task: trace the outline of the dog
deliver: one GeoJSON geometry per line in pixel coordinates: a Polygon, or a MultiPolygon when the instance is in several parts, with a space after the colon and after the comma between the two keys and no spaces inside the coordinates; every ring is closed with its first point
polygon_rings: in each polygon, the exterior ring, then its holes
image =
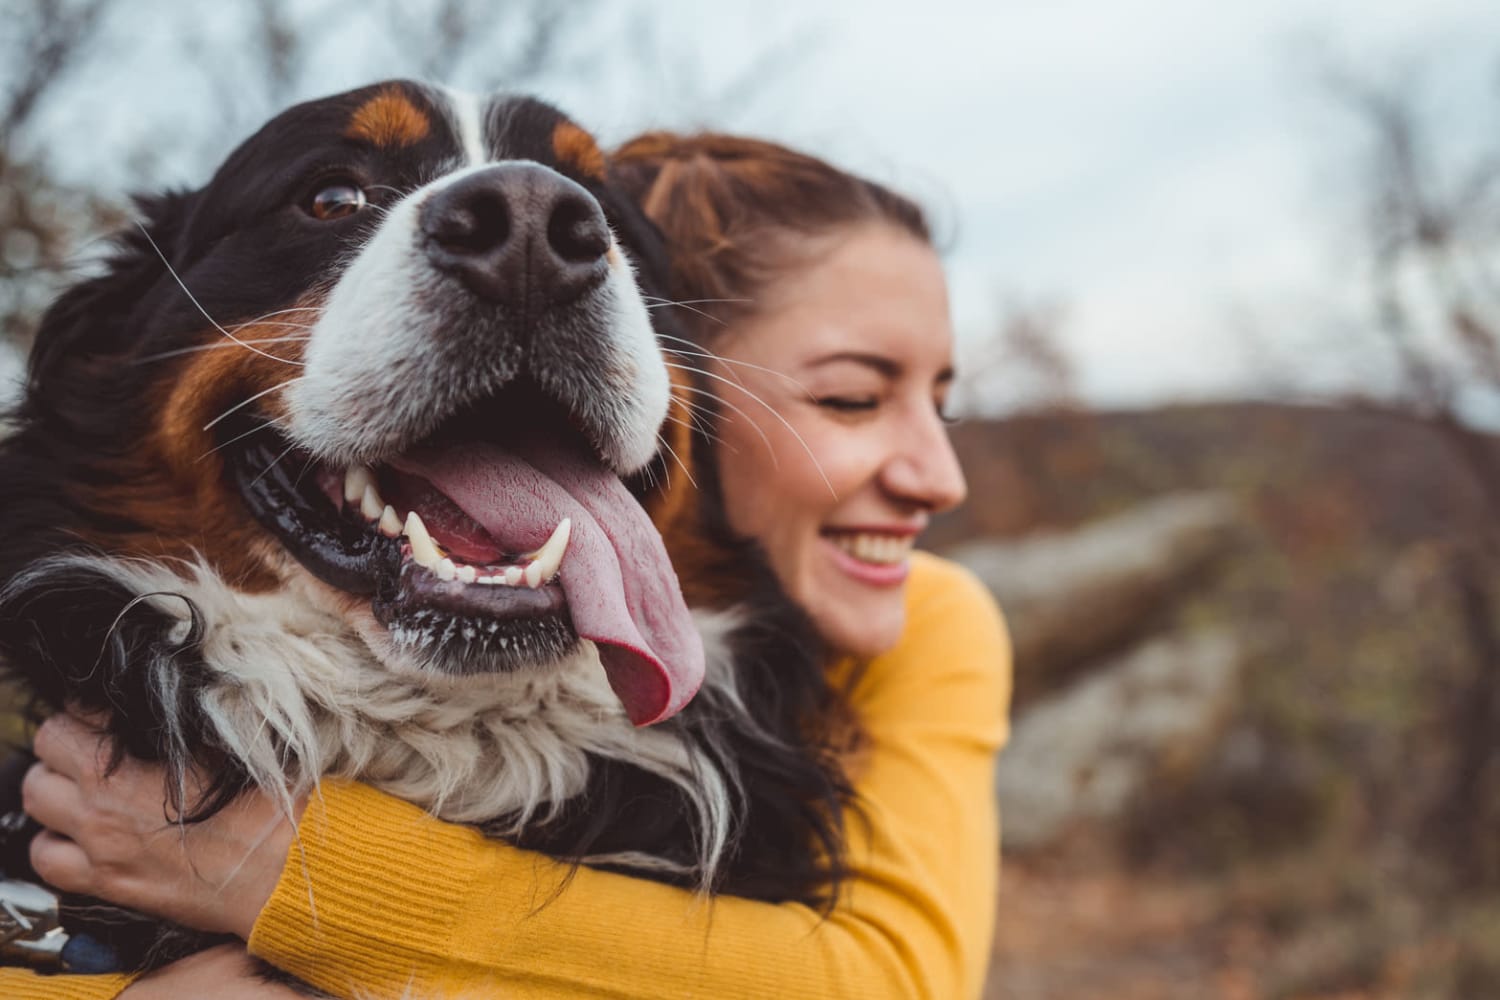
{"type": "Polygon", "coordinates": [[[167,762],[182,822],[208,817],[255,786],[281,797],[286,805],[330,775],[366,781],[442,817],[577,864],[594,864],[701,890],[829,906],[842,876],[840,812],[851,796],[835,753],[812,733],[839,701],[824,679],[816,638],[754,546],[724,525],[711,466],[677,468],[674,491],[704,483],[664,541],[645,511],[685,507],[680,492],[667,496],[675,463],[712,447],[705,428],[681,440],[690,419],[674,391],[683,377],[657,335],[670,337],[670,310],[654,307],[668,265],[658,233],[613,180],[593,136],[550,105],[525,97],[473,96],[410,81],[389,81],[290,108],[236,149],[203,188],[140,201],[143,221],[121,237],[104,273],[67,291],[46,313],[10,433],[0,442],[0,662],[34,699],[39,713],[71,706],[106,714],[116,752],[167,762]],[[212,776],[207,789],[190,797],[183,783],[191,767],[212,776]],[[676,409],[679,447],[663,449],[663,422],[676,409]],[[668,552],[692,552],[680,587],[668,552]]]}

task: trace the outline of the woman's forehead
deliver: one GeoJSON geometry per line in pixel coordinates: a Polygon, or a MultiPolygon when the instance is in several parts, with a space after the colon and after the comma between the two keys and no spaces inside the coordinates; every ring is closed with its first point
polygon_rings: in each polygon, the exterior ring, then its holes
{"type": "Polygon", "coordinates": [[[744,323],[726,346],[732,351],[770,358],[783,365],[817,365],[841,359],[855,361],[859,354],[886,358],[902,368],[944,367],[951,362],[952,335],[945,282],[938,257],[930,247],[894,227],[883,225],[859,230],[831,246],[821,258],[778,280],[748,322],[744,323]]]}

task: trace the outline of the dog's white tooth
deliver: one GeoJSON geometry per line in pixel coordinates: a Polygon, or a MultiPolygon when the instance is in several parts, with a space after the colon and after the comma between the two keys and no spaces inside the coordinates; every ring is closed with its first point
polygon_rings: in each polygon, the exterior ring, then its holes
{"type": "Polygon", "coordinates": [[[527,586],[532,589],[536,589],[544,582],[541,570],[540,563],[533,562],[524,569],[523,575],[527,586]]]}
{"type": "Polygon", "coordinates": [[[380,516],[379,529],[386,537],[395,538],[402,534],[402,524],[394,508],[386,504],[380,516]]]}
{"type": "Polygon", "coordinates": [[[474,582],[481,585],[493,585],[497,583],[502,582],[495,577],[477,576],[474,582]]]}
{"type": "Polygon", "coordinates": [[[458,580],[466,584],[474,584],[479,576],[474,566],[463,565],[456,568],[456,576],[458,580]]]}
{"type": "Polygon", "coordinates": [[[404,527],[404,533],[408,538],[412,547],[413,558],[418,564],[430,569],[436,565],[443,557],[416,511],[410,511],[404,527]]]}
{"type": "Polygon", "coordinates": [[[386,506],[376,490],[373,484],[366,484],[360,502],[360,509],[362,514],[367,521],[378,521],[382,516],[386,506]]]}
{"type": "Polygon", "coordinates": [[[524,572],[520,567],[510,566],[505,569],[504,574],[504,581],[506,585],[513,586],[519,586],[522,582],[524,578],[524,572]]]}
{"type": "Polygon", "coordinates": [[[541,580],[547,581],[556,575],[566,551],[570,536],[571,522],[570,518],[564,518],[557,526],[543,547],[538,551],[534,560],[526,570],[528,584],[533,587],[537,585],[530,582],[532,570],[536,570],[541,580]]]}
{"type": "Polygon", "coordinates": [[[361,502],[367,488],[374,485],[374,475],[368,467],[361,465],[352,466],[346,470],[344,484],[344,498],[347,503],[353,504],[361,502]]]}
{"type": "Polygon", "coordinates": [[[457,576],[457,568],[450,558],[441,558],[431,569],[441,580],[448,581],[452,581],[457,576]]]}

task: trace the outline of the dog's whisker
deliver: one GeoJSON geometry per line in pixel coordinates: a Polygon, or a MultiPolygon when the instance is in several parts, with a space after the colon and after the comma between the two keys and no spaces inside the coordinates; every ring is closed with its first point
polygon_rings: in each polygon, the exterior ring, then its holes
{"type": "Polygon", "coordinates": [[[726,449],[737,456],[740,452],[721,437],[704,426],[696,417],[689,422],[668,415],[667,420],[689,430],[703,434],[705,438],[711,441],[718,447],[726,449]]]}
{"type": "Polygon", "coordinates": [[[690,431],[703,434],[707,439],[721,445],[725,444],[722,438],[714,433],[695,418],[690,416],[690,421],[668,415],[666,420],[690,431]]]}
{"type": "Polygon", "coordinates": [[[250,482],[250,485],[255,485],[268,474],[288,455],[296,449],[296,444],[291,444],[276,457],[272,460],[270,464],[250,482]]]}
{"type": "Polygon", "coordinates": [[[240,340],[218,323],[206,310],[183,281],[153,238],[145,225],[137,222],[138,227],[173,279],[203,316],[223,335],[253,353],[281,363],[303,366],[301,362],[279,357],[258,349],[240,340]]]}
{"type": "Polygon", "coordinates": [[[255,427],[219,444],[200,455],[196,462],[205,459],[224,448],[273,426],[281,426],[281,421],[275,418],[269,418],[255,427]]]}
{"type": "Polygon", "coordinates": [[[788,382],[807,395],[810,399],[815,398],[814,394],[799,380],[779,370],[740,360],[725,357],[684,338],[669,335],[659,334],[660,339],[674,341],[691,346],[697,349],[690,351],[674,347],[666,349],[674,356],[691,356],[714,360],[723,364],[762,372],[776,377],[788,382]]]}
{"type": "Polygon", "coordinates": [[[293,484],[294,488],[298,487],[308,471],[316,465],[316,459],[314,455],[309,455],[302,468],[294,479],[293,484]]]}
{"type": "Polygon", "coordinates": [[[248,326],[254,325],[279,316],[302,312],[321,313],[323,307],[313,306],[295,306],[269,311],[259,316],[242,322],[229,328],[238,329],[248,326]]]}
{"type": "Polygon", "coordinates": [[[216,425],[242,408],[271,393],[285,388],[296,382],[299,378],[293,377],[259,392],[236,404],[209,421],[202,429],[206,431],[211,429],[216,425]]]}
{"type": "Polygon", "coordinates": [[[679,396],[676,401],[688,411],[688,416],[696,428],[706,436],[723,444],[723,439],[714,433],[714,419],[718,414],[707,405],[679,396]]]}
{"type": "MultiPolygon", "coordinates": [[[[755,402],[760,404],[786,428],[806,453],[823,480],[831,495],[836,499],[838,495],[823,469],[820,461],[802,436],[783,415],[759,396],[731,380],[712,372],[683,365],[674,365],[668,361],[668,367],[691,372],[731,385],[735,385],[755,402]]],[[[718,396],[719,402],[729,405],[728,401],[718,396]]]]}
{"type": "Polygon", "coordinates": [[[751,303],[756,301],[752,298],[745,297],[737,298],[702,298],[683,300],[676,300],[659,296],[643,295],[643,300],[653,307],[682,306],[697,304],[738,303],[751,303]]]}
{"type": "Polygon", "coordinates": [[[311,324],[285,320],[260,319],[239,324],[229,327],[231,331],[238,332],[242,330],[264,327],[281,327],[298,330],[311,331],[316,330],[316,324],[311,324]]]}
{"type": "Polygon", "coordinates": [[[694,489],[698,489],[698,485],[687,466],[676,452],[666,440],[664,436],[658,434],[658,441],[675,460],[694,489]]]}
{"type": "Polygon", "coordinates": [[[774,467],[779,468],[779,459],[769,438],[756,420],[744,410],[710,390],[696,387],[683,387],[687,391],[708,396],[723,406],[744,417],[751,427],[761,438],[772,460],[774,467]]]}
{"type": "Polygon", "coordinates": [[[654,304],[648,304],[644,307],[649,311],[672,306],[683,308],[720,325],[727,325],[726,321],[703,310],[682,302],[661,302],[654,304]]]}
{"type": "MultiPolygon", "coordinates": [[[[240,345],[234,343],[216,342],[215,343],[181,348],[136,359],[131,364],[147,364],[188,354],[217,350],[232,349],[240,345]]],[[[279,337],[266,338],[244,341],[250,344],[285,343],[305,342],[311,336],[287,335],[279,337]]]]}

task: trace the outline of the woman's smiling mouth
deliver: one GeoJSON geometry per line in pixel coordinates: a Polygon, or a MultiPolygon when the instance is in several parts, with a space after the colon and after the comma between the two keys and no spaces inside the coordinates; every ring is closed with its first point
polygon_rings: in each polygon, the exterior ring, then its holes
{"type": "Polygon", "coordinates": [[[897,586],[904,582],[909,570],[909,560],[917,532],[911,529],[877,529],[860,527],[856,528],[826,528],[819,534],[830,550],[835,564],[844,572],[862,583],[883,587],[897,586]]]}

